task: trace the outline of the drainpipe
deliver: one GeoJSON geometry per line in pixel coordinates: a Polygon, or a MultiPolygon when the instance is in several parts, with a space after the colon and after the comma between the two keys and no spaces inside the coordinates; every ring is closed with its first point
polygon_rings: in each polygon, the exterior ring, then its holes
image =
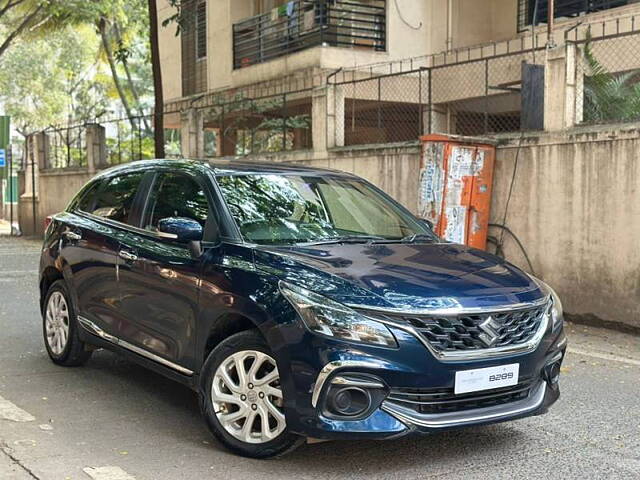
{"type": "Polygon", "coordinates": [[[447,7],[447,28],[446,47],[446,51],[450,51],[453,50],[453,0],[448,0],[447,7]]]}
{"type": "Polygon", "coordinates": [[[548,12],[547,35],[547,47],[550,48],[554,47],[555,45],[553,34],[554,27],[555,13],[555,0],[548,0],[548,8],[549,12],[548,12]]]}

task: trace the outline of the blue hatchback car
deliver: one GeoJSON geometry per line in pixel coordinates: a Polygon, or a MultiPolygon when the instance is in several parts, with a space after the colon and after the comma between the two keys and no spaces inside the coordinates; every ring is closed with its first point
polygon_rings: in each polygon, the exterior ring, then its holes
{"type": "Polygon", "coordinates": [[[197,390],[208,427],[221,443],[236,453],[258,459],[284,454],[308,439],[383,439],[505,421],[544,413],[559,397],[558,379],[566,347],[561,302],[551,288],[500,258],[478,250],[443,241],[423,222],[374,186],[350,174],[302,167],[252,163],[164,161],[137,162],[105,171],[87,184],[64,211],[50,219],[41,256],[40,285],[44,342],[54,363],[68,367],[85,363],[97,347],[110,349],[197,390]]]}

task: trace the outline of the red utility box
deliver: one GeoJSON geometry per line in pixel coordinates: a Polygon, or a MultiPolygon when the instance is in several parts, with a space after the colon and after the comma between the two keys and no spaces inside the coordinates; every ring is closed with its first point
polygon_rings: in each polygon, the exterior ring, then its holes
{"type": "Polygon", "coordinates": [[[421,138],[423,144],[422,151],[419,191],[418,215],[432,222],[438,235],[448,241],[464,244],[481,249],[486,249],[491,201],[493,176],[495,161],[495,146],[485,141],[478,141],[469,138],[441,135],[429,135],[421,138]]]}

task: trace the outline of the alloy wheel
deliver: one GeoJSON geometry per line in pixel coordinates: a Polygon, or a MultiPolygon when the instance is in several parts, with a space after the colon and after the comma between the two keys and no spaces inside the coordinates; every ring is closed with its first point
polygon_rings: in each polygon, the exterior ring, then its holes
{"type": "Polygon", "coordinates": [[[70,317],[69,310],[65,297],[60,291],[55,291],[49,298],[46,309],[45,326],[47,343],[52,352],[56,355],[61,355],[64,351],[68,342],[70,317]]]}
{"type": "Polygon", "coordinates": [[[211,391],[212,401],[217,419],[227,432],[240,441],[253,444],[261,444],[274,440],[285,430],[286,424],[283,408],[283,397],[277,365],[272,357],[260,351],[248,350],[229,355],[218,367],[214,376],[211,391]]]}

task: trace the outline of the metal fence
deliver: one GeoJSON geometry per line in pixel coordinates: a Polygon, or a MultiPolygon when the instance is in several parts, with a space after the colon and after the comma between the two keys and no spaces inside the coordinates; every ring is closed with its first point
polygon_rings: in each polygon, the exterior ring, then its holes
{"type": "Polygon", "coordinates": [[[590,25],[567,40],[577,45],[576,89],[576,113],[579,123],[588,124],[599,124],[633,122],[640,121],[640,29],[640,20],[632,17],[625,20],[630,28],[622,30],[619,23],[614,31],[604,23],[590,25]]]}
{"type": "Polygon", "coordinates": [[[312,148],[311,90],[300,91],[260,97],[252,97],[239,94],[233,99],[202,109],[204,132],[204,153],[206,157],[225,156],[235,156],[261,153],[308,149],[312,148]]]}
{"type": "Polygon", "coordinates": [[[86,129],[85,125],[72,125],[64,127],[55,127],[45,130],[48,136],[49,142],[49,154],[48,158],[49,168],[58,168],[81,167],[86,166],[87,162],[86,139],[86,129]]]}
{"type": "Polygon", "coordinates": [[[335,104],[329,108],[340,131],[344,131],[344,139],[339,139],[338,144],[351,145],[398,142],[415,140],[425,133],[449,133],[463,135],[481,135],[543,128],[543,100],[540,95],[544,76],[541,64],[545,62],[543,48],[538,47],[498,53],[497,47],[488,47],[392,64],[372,66],[368,70],[338,71],[328,79],[329,87],[335,89],[332,97],[335,104]]]}
{"type": "Polygon", "coordinates": [[[153,116],[147,115],[128,118],[116,118],[97,120],[93,122],[49,127],[44,132],[47,136],[48,145],[47,152],[47,168],[53,169],[86,167],[90,145],[87,145],[87,130],[92,125],[99,125],[104,127],[105,160],[107,165],[115,165],[143,159],[154,158],[154,145],[153,116]]]}

